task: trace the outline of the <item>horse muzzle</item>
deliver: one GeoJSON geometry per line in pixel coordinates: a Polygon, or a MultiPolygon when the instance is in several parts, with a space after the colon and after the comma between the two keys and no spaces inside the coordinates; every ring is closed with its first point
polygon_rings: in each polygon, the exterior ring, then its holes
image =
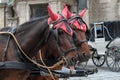
{"type": "Polygon", "coordinates": [[[78,60],[81,62],[88,61],[90,57],[90,54],[84,53],[80,54],[79,52],[78,56],[78,60]]]}

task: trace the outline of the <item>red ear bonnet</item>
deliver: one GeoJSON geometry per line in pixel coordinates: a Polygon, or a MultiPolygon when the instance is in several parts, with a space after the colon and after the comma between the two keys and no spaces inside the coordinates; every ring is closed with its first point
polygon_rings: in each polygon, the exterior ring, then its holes
{"type": "Polygon", "coordinates": [[[67,19],[71,17],[71,13],[66,5],[65,4],[63,11],[62,12],[63,16],[67,19]]]}
{"type": "MultiPolygon", "coordinates": [[[[53,12],[48,5],[48,11],[50,18],[48,18],[48,24],[54,23],[54,21],[61,20],[62,20],[62,16],[58,14],[53,13],[53,12]]],[[[68,26],[63,22],[59,22],[61,23],[58,23],[52,27],[55,28],[53,29],[60,28],[65,32],[71,36],[73,35],[73,32],[71,28],[65,26],[68,26]]]]}
{"type": "Polygon", "coordinates": [[[83,17],[86,11],[86,9],[85,9],[83,10],[78,14],[80,15],[78,16],[83,17]]]}
{"type": "MultiPolygon", "coordinates": [[[[82,24],[77,21],[79,20],[75,19],[69,22],[74,25],[77,29],[84,31],[86,31],[87,28],[85,23],[82,23],[82,24]]],[[[86,9],[82,10],[79,14],[80,17],[82,18],[84,15],[86,11],[86,9]]],[[[73,14],[70,16],[74,16],[76,14],[73,14]]]]}
{"type": "Polygon", "coordinates": [[[50,17],[52,21],[56,21],[58,19],[58,15],[54,13],[53,12],[48,5],[48,12],[50,17]]]}

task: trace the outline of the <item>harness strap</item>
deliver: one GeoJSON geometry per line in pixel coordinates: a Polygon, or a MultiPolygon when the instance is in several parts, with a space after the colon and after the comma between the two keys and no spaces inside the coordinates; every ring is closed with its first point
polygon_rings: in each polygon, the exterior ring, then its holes
{"type": "MultiPolygon", "coordinates": [[[[2,62],[6,61],[5,60],[6,55],[9,43],[11,37],[12,36],[8,35],[7,41],[3,54],[2,58],[2,62]]],[[[16,30],[16,28],[11,28],[7,31],[10,32],[14,34],[16,30]],[[10,29],[11,29],[11,30],[10,31],[10,29]]]]}
{"type": "Polygon", "coordinates": [[[6,55],[9,43],[10,39],[10,35],[9,34],[7,41],[3,54],[2,58],[2,62],[6,61],[5,60],[6,55]]]}
{"type": "Polygon", "coordinates": [[[3,62],[0,62],[0,69],[28,69],[32,70],[33,69],[37,66],[36,65],[29,63],[29,65],[21,62],[13,61],[7,61],[3,62]]]}

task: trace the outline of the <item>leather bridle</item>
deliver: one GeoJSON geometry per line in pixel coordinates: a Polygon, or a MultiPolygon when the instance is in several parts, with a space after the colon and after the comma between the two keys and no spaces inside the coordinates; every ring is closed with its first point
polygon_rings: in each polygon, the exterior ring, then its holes
{"type": "MultiPolygon", "coordinates": [[[[68,19],[68,23],[73,20],[77,19],[80,25],[83,23],[83,22],[80,16],[78,15],[74,15],[76,16],[72,16],[72,17],[68,19]]],[[[77,39],[73,39],[75,43],[76,46],[82,45],[83,43],[88,42],[87,39],[84,39],[78,42],[77,39]]],[[[74,38],[77,38],[76,30],[78,29],[73,26],[69,26],[75,31],[74,33],[76,37],[74,38]]],[[[74,24],[74,21],[73,22],[74,24]]],[[[72,23],[71,22],[71,24],[72,24],[72,23]]]]}
{"type": "MultiPolygon", "coordinates": [[[[50,31],[54,36],[54,38],[56,41],[57,46],[60,53],[63,54],[57,59],[60,59],[64,56],[68,54],[69,52],[74,51],[77,49],[76,46],[73,46],[73,47],[69,49],[64,51],[65,50],[62,50],[61,46],[60,48],[61,43],[60,45],[59,34],[59,30],[63,22],[66,26],[67,27],[69,27],[68,23],[67,25],[67,20],[62,17],[62,19],[60,20],[56,20],[56,21],[51,23],[50,25],[52,25],[52,27],[50,27],[50,31]],[[60,23],[59,27],[57,29],[53,29],[53,25],[54,26],[57,24],[60,23]]],[[[50,34],[49,33],[49,35],[50,35],[50,34]]]]}

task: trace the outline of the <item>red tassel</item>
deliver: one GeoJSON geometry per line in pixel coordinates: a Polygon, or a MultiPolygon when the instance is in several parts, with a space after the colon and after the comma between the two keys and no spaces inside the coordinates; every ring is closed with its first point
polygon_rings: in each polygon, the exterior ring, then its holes
{"type": "Polygon", "coordinates": [[[66,5],[64,5],[64,8],[62,12],[63,16],[67,19],[71,17],[71,13],[66,5]]]}
{"type": "Polygon", "coordinates": [[[48,5],[48,12],[51,19],[53,21],[57,20],[58,18],[57,14],[53,13],[53,12],[48,5]]]}
{"type": "Polygon", "coordinates": [[[79,14],[79,16],[83,17],[86,11],[86,9],[82,10],[79,14]]]}

